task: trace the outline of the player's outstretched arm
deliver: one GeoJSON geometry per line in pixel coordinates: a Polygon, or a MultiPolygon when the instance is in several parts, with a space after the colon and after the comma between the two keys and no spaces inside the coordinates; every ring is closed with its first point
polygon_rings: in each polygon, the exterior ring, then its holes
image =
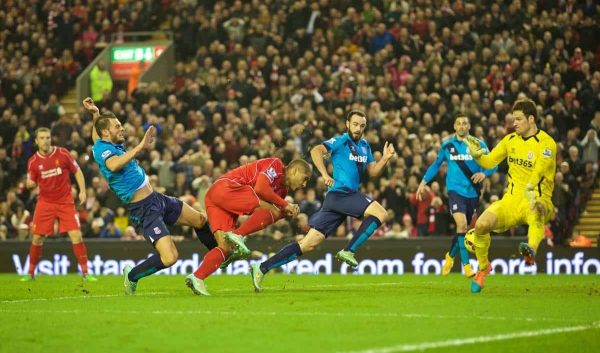
{"type": "Polygon", "coordinates": [[[155,134],[156,130],[154,126],[151,125],[146,132],[142,140],[139,144],[122,155],[109,157],[106,161],[106,167],[113,173],[121,169],[128,163],[136,157],[142,150],[151,146],[154,139],[155,134]]]}
{"type": "Polygon", "coordinates": [[[486,169],[491,169],[495,167],[502,161],[506,158],[507,154],[506,146],[506,142],[510,135],[508,135],[500,141],[498,145],[487,154],[485,155],[486,149],[478,139],[474,137],[469,135],[465,140],[468,147],[468,150],[471,155],[480,166],[486,169]]]}
{"type": "MultiPolygon", "coordinates": [[[[92,116],[93,120],[93,124],[95,123],[96,119],[100,116],[99,109],[95,104],[91,97],[87,97],[82,102],[84,107],[92,116]]],[[[92,127],[92,139],[94,143],[99,137],[94,125],[92,127]]]]}
{"type": "Polygon", "coordinates": [[[333,186],[335,180],[329,175],[325,166],[324,159],[324,155],[326,155],[328,151],[326,147],[323,144],[313,147],[310,152],[312,161],[317,169],[322,175],[327,186],[333,186]]]}
{"type": "Polygon", "coordinates": [[[382,173],[385,166],[394,155],[396,154],[395,149],[393,144],[386,141],[383,148],[382,158],[378,162],[374,163],[370,163],[368,166],[368,170],[369,176],[373,178],[378,176],[382,173]]]}
{"type": "Polygon", "coordinates": [[[416,194],[418,200],[421,201],[423,192],[427,184],[432,181],[437,174],[442,164],[446,159],[447,154],[443,144],[442,147],[439,149],[437,157],[434,163],[427,169],[422,181],[419,185],[416,194]]]}

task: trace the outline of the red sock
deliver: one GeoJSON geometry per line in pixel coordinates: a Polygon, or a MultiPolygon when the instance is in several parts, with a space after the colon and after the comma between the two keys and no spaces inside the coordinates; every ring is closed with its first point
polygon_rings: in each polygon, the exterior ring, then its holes
{"type": "Polygon", "coordinates": [[[268,209],[260,208],[251,214],[249,218],[237,229],[232,232],[239,235],[246,236],[255,232],[263,229],[274,222],[279,219],[274,217],[272,213],[268,209]]]}
{"type": "Polygon", "coordinates": [[[28,270],[29,275],[34,276],[35,269],[38,263],[42,256],[42,249],[43,249],[42,245],[36,245],[32,244],[30,245],[29,256],[29,272],[28,270]]]}
{"type": "Polygon", "coordinates": [[[215,247],[208,252],[205,256],[199,268],[194,272],[194,276],[203,280],[217,270],[220,266],[225,260],[227,255],[220,247],[215,247]]]}
{"type": "Polygon", "coordinates": [[[73,251],[78,262],[81,268],[83,274],[87,274],[88,272],[87,259],[88,261],[87,254],[87,250],[85,245],[83,242],[79,242],[81,243],[73,244],[73,251]]]}

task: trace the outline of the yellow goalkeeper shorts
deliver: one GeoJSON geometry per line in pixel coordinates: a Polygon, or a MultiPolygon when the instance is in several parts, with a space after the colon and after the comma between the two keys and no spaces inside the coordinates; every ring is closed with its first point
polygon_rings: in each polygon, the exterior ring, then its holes
{"type": "Polygon", "coordinates": [[[495,214],[497,219],[496,226],[494,232],[503,232],[515,226],[527,224],[534,222],[541,222],[541,224],[546,224],[552,219],[554,212],[554,206],[550,200],[545,198],[538,199],[538,202],[542,203],[544,211],[540,214],[538,210],[532,210],[527,200],[524,196],[518,196],[506,193],[501,200],[495,202],[486,209],[495,214]]]}

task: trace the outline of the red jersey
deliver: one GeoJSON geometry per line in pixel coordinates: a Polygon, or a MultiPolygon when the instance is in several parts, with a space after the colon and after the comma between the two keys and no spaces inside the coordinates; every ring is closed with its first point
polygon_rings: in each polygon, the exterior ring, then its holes
{"type": "Polygon", "coordinates": [[[287,186],[284,185],[285,175],[285,168],[282,161],[277,158],[265,158],[234,169],[221,176],[219,179],[228,179],[236,182],[242,185],[247,185],[252,187],[260,198],[266,201],[277,205],[281,207],[286,207],[287,203],[284,199],[288,191],[287,186]],[[262,190],[259,186],[257,189],[257,182],[261,176],[265,177],[270,187],[270,190],[262,190]]]}
{"type": "Polygon", "coordinates": [[[39,200],[54,203],[65,203],[74,204],[71,186],[70,173],[75,173],[79,168],[77,163],[66,149],[59,147],[54,147],[54,150],[44,157],[38,151],[28,160],[28,178],[38,184],[39,190],[39,200]]]}

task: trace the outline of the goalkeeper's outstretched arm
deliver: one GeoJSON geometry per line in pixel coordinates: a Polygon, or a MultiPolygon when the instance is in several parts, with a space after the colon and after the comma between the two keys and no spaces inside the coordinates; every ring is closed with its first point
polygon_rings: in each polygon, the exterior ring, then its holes
{"type": "Polygon", "coordinates": [[[487,154],[485,154],[486,150],[481,144],[475,137],[469,136],[465,139],[470,153],[478,164],[485,169],[491,169],[495,167],[502,161],[507,157],[506,142],[508,135],[500,141],[500,143],[487,154]]]}

